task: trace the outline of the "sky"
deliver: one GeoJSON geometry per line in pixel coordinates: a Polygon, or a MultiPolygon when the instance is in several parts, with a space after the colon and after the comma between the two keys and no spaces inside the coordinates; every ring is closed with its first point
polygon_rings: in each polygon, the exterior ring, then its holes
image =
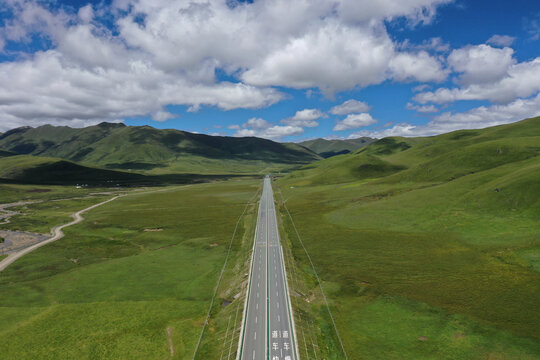
{"type": "Polygon", "coordinates": [[[299,141],[321,137],[331,139],[396,136],[429,136],[456,130],[480,128],[513,122],[540,115],[540,1],[522,0],[164,0],[0,0],[0,133],[21,126],[40,126],[44,124],[77,127],[90,126],[104,121],[176,129],[213,135],[263,137],[278,141],[299,141]]]}

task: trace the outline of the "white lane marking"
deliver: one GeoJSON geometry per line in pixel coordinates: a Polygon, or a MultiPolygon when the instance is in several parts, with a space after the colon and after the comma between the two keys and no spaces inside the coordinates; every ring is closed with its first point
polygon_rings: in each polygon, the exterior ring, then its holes
{"type": "Polygon", "coordinates": [[[277,302],[277,307],[279,310],[279,302],[277,302]]]}
{"type": "Polygon", "coordinates": [[[258,318],[256,315],[255,320],[256,325],[258,322],[258,318]]]}
{"type": "Polygon", "coordinates": [[[254,332],[254,339],[255,341],[257,337],[256,336],[256,332],[254,332]]]}
{"type": "Polygon", "coordinates": [[[257,286],[258,288],[260,284],[260,283],[258,281],[257,286]]]}
{"type": "Polygon", "coordinates": [[[257,292],[257,298],[259,298],[259,292],[257,292]]]}
{"type": "Polygon", "coordinates": [[[259,304],[257,302],[256,304],[256,308],[258,311],[258,308],[259,304]]]}
{"type": "Polygon", "coordinates": [[[253,350],[253,358],[251,359],[255,360],[255,350],[253,350]]]}
{"type": "Polygon", "coordinates": [[[278,315],[278,322],[280,322],[280,315],[278,315]]]}

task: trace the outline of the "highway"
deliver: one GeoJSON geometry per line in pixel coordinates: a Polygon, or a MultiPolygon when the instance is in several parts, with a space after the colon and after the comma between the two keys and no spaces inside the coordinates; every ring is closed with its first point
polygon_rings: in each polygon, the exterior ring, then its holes
{"type": "Polygon", "coordinates": [[[256,233],[254,243],[246,302],[238,355],[238,359],[245,360],[298,360],[294,329],[294,322],[290,305],[290,300],[282,249],[280,242],[270,177],[264,178],[264,186],[259,207],[256,233]]]}

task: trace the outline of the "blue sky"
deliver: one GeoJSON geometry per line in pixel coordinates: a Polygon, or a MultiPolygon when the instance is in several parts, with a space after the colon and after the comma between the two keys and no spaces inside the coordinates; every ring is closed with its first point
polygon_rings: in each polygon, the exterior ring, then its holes
{"type": "Polygon", "coordinates": [[[148,125],[217,135],[265,137],[280,141],[298,141],[315,137],[338,138],[366,136],[426,136],[464,128],[477,128],[502,124],[540,115],[540,3],[536,1],[468,0],[390,0],[384,3],[358,0],[308,1],[261,0],[250,2],[186,0],[40,1],[7,0],[0,11],[0,132],[22,125],[38,126],[46,123],[81,127],[105,121],[122,121],[129,125],[148,125]]]}

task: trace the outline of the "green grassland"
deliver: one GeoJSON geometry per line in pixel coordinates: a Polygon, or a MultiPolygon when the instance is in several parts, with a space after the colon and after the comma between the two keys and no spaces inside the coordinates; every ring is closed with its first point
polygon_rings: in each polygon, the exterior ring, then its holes
{"type": "MultiPolygon", "coordinates": [[[[191,359],[193,354],[236,223],[246,204],[260,188],[260,180],[234,180],[225,182],[167,188],[149,193],[130,194],[85,214],[86,221],[65,230],[66,237],[26,255],[0,273],[0,333],[4,341],[0,342],[0,357],[7,359],[165,359],[191,359]],[[175,350],[171,356],[170,342],[175,350]]],[[[231,250],[232,261],[224,280],[225,287],[220,290],[216,304],[220,305],[222,296],[229,298],[226,287],[232,283],[240,290],[242,273],[231,274],[231,269],[240,269],[248,255],[243,246],[246,231],[252,231],[255,204],[251,205],[240,224],[239,238],[231,250]]],[[[203,342],[203,354],[220,351],[209,344],[222,316],[218,305],[203,342]]],[[[236,301],[224,309],[236,309],[236,301]]]]}
{"type": "Polygon", "coordinates": [[[112,189],[95,187],[86,187],[78,189],[74,186],[56,186],[52,185],[40,186],[33,185],[0,183],[0,204],[14,203],[20,201],[29,201],[40,200],[42,201],[83,197],[93,193],[106,192],[110,192],[112,189]]]}
{"type": "Polygon", "coordinates": [[[338,343],[313,273],[280,197],[284,200],[320,276],[346,350],[350,359],[540,359],[540,275],[539,271],[540,240],[540,117],[513,124],[480,130],[463,131],[427,138],[386,138],[352,154],[333,157],[307,166],[277,181],[276,188],[285,242],[292,249],[289,255],[290,281],[298,293],[293,304],[300,314],[300,329],[309,340],[303,341],[299,335],[301,351],[312,357],[341,359],[338,343]]]}
{"type": "Polygon", "coordinates": [[[34,203],[16,207],[11,207],[10,210],[18,212],[21,214],[11,217],[9,223],[4,224],[0,224],[0,230],[4,230],[27,231],[48,234],[54,226],[60,225],[72,221],[71,214],[111,198],[113,194],[107,196],[103,195],[97,196],[92,196],[80,198],[62,199],[34,203]]]}
{"type": "Polygon", "coordinates": [[[29,155],[16,155],[18,156],[0,157],[0,183],[9,184],[63,185],[73,185],[82,184],[94,187],[124,187],[147,186],[157,186],[193,183],[237,177],[240,175],[230,173],[225,175],[215,174],[181,173],[145,174],[121,170],[111,170],[82,165],[74,162],[53,158],[41,157],[29,155]]]}

